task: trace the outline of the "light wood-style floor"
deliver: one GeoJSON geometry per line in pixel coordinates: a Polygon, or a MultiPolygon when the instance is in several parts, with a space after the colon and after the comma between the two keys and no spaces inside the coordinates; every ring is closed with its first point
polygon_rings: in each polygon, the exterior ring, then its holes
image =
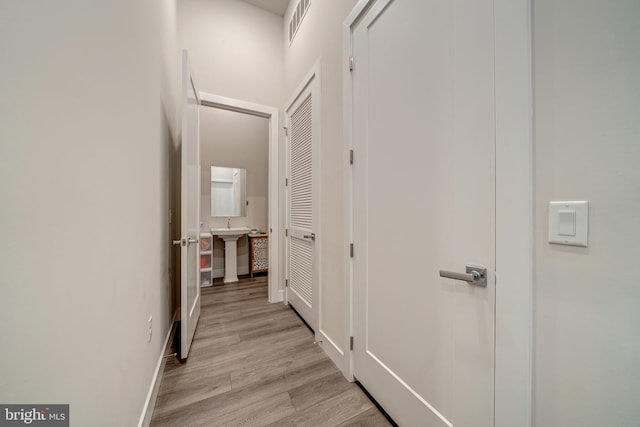
{"type": "Polygon", "coordinates": [[[234,284],[216,285],[202,290],[202,312],[188,360],[182,364],[173,356],[167,362],[152,420],[151,426],[387,426],[388,422],[356,384],[349,383],[318,346],[313,344],[313,335],[292,310],[282,304],[268,304],[267,299],[267,281],[265,276],[243,280],[234,284]]]}

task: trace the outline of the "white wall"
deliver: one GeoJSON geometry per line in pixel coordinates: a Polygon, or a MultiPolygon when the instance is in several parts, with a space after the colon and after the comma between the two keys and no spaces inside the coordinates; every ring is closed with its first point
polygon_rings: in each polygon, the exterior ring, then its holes
{"type": "Polygon", "coordinates": [[[633,0],[582,1],[574,0],[533,0],[534,62],[536,243],[535,259],[534,408],[535,425],[541,427],[588,426],[632,426],[640,423],[640,288],[636,266],[640,256],[640,166],[640,25],[640,2],[633,0]],[[547,203],[553,200],[590,200],[589,246],[585,248],[551,245],[546,242],[547,224],[547,203]]]}
{"type": "MultiPolygon", "coordinates": [[[[201,112],[200,140],[201,144],[201,218],[205,232],[214,227],[227,227],[227,218],[211,218],[211,166],[246,168],[246,197],[249,204],[246,208],[246,217],[231,218],[231,226],[243,226],[268,231],[268,177],[269,119],[210,107],[202,107],[201,112]]],[[[224,272],[224,241],[214,237],[214,251],[213,266],[215,277],[222,277],[224,272]]],[[[248,274],[248,247],[246,237],[238,240],[238,254],[237,265],[239,274],[248,274]]]]}
{"type": "Polygon", "coordinates": [[[355,4],[355,0],[334,2],[313,0],[292,44],[288,40],[288,23],[297,1],[292,1],[285,16],[283,38],[285,65],[285,98],[290,99],[317,59],[320,58],[321,136],[320,161],[321,165],[320,176],[320,230],[318,239],[321,243],[320,286],[320,329],[346,354],[342,360],[334,360],[342,370],[346,370],[348,360],[349,310],[348,285],[344,280],[344,258],[346,254],[342,235],[348,230],[343,220],[343,164],[345,160],[342,127],[343,102],[342,87],[343,60],[342,55],[342,24],[355,4]]]}
{"type": "Polygon", "coordinates": [[[173,313],[170,269],[171,253],[168,211],[173,202],[170,184],[176,147],[173,139],[177,80],[177,57],[175,47],[175,1],[65,0],[56,2],[11,0],[0,3],[0,60],[3,64],[0,85],[0,201],[0,335],[3,345],[0,367],[0,401],[4,403],[70,403],[72,425],[137,425],[173,313]],[[153,316],[154,337],[147,343],[147,317],[153,316]]]}
{"type": "Polygon", "coordinates": [[[201,91],[270,106],[278,106],[282,103],[283,87],[282,17],[276,15],[239,0],[179,0],[178,5],[178,44],[181,49],[188,49],[191,55],[194,73],[201,91]]]}

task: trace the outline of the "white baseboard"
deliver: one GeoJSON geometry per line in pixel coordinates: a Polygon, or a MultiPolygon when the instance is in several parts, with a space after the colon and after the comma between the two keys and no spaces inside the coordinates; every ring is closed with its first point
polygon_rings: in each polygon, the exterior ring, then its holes
{"type": "Polygon", "coordinates": [[[178,311],[175,312],[165,339],[165,343],[160,354],[153,379],[151,383],[138,425],[138,427],[149,427],[155,406],[166,362],[166,358],[165,356],[170,348],[170,340],[177,317],[178,311]]]}
{"type": "Polygon", "coordinates": [[[324,351],[327,355],[343,374],[349,380],[349,369],[348,371],[349,364],[348,355],[346,355],[344,351],[320,329],[318,333],[320,342],[322,340],[321,346],[324,351]]]}
{"type": "Polygon", "coordinates": [[[277,290],[275,293],[275,295],[272,294],[269,302],[272,303],[284,302],[284,290],[277,290]]]}

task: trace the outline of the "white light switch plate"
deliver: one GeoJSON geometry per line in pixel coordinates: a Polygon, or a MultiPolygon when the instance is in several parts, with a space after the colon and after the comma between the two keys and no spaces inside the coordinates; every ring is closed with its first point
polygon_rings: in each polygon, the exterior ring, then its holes
{"type": "Polygon", "coordinates": [[[554,244],[587,247],[588,241],[588,201],[554,201],[549,203],[549,219],[548,242],[554,244]]]}

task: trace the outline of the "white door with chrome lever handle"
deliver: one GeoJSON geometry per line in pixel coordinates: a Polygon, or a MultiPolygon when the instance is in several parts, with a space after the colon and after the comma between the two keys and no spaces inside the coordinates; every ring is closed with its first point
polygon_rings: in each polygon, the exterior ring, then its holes
{"type": "Polygon", "coordinates": [[[472,285],[487,287],[486,268],[484,267],[472,265],[466,265],[466,273],[462,273],[449,271],[445,270],[440,270],[439,273],[440,277],[443,277],[467,282],[472,285]]]}
{"type": "Polygon", "coordinates": [[[354,65],[350,78],[352,146],[354,159],[351,168],[352,255],[350,259],[353,309],[353,374],[399,425],[438,427],[494,425],[495,237],[495,160],[496,156],[494,4],[491,0],[428,1],[418,0],[371,0],[350,27],[354,65]]]}

